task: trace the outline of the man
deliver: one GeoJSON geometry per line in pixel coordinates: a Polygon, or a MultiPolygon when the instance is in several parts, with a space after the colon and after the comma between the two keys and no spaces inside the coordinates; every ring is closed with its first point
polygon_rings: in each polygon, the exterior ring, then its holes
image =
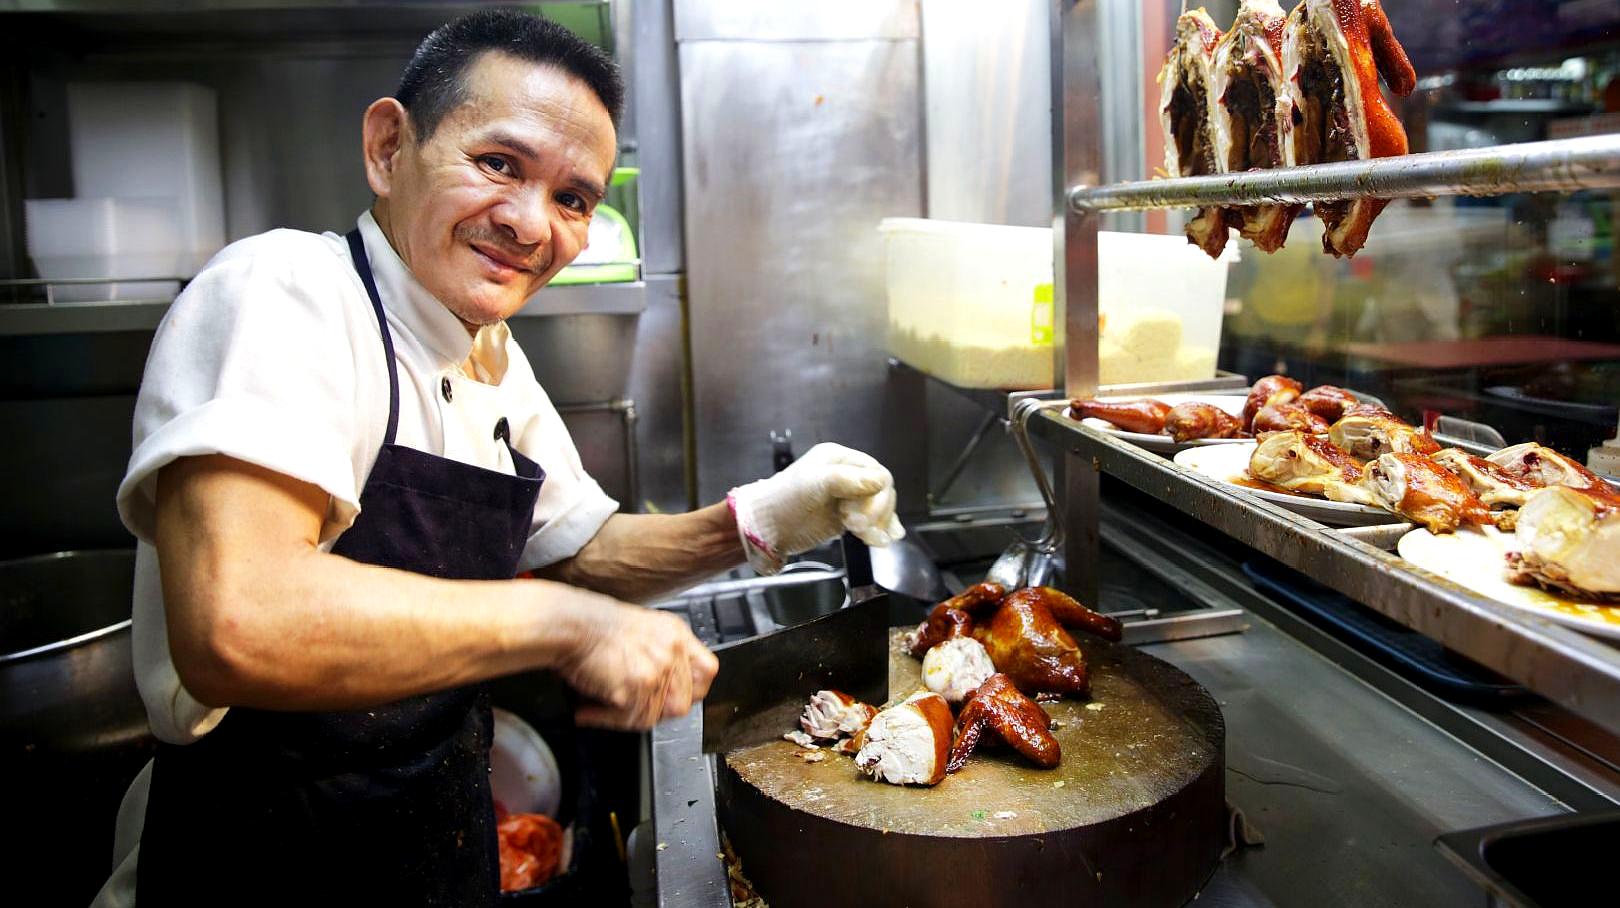
{"type": "Polygon", "coordinates": [[[622,88],[611,61],[567,31],[520,12],[481,12],[432,33],[408,64],[396,97],[379,99],[364,112],[362,149],[375,203],[346,237],[274,230],[221,251],[174,304],[155,338],[135,414],[134,451],[118,505],[138,540],[134,638],[138,682],[161,747],[121,809],[117,868],[98,905],[257,904],[492,905],[499,893],[488,778],[489,706],[479,682],[522,670],[553,669],[579,694],[578,722],[636,730],[687,712],[706,692],[717,662],[677,618],[620,602],[668,591],[747,559],[763,572],[849,528],[876,545],[900,536],[889,473],[862,453],[822,444],[779,475],[735,489],[725,502],[680,516],[623,516],[582,469],[570,438],[502,321],[578,254],[614,163],[622,88]],[[530,569],[546,580],[513,580],[530,569]]]}

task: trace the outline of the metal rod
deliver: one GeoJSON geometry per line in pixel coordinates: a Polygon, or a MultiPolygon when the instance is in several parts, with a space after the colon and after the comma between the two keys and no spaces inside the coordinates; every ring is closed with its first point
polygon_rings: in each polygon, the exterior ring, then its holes
{"type": "Polygon", "coordinates": [[[639,417],[634,400],[628,398],[558,405],[556,409],[560,415],[610,412],[620,415],[624,437],[623,447],[626,464],[626,496],[629,500],[627,509],[632,513],[639,513],[641,509],[639,478],[639,451],[636,436],[639,417]]]}
{"type": "Polygon", "coordinates": [[[943,478],[938,489],[929,494],[930,505],[943,502],[946,494],[960,476],[992,426],[1003,420],[994,410],[986,413],[943,478]]]}
{"type": "Polygon", "coordinates": [[[1518,192],[1566,191],[1620,187],[1620,134],[1605,135],[1326,164],[1186,178],[1143,181],[1104,186],[1075,186],[1067,196],[1073,211],[1111,211],[1272,203],[1299,203],[1367,197],[1386,199],[1458,195],[1487,196],[1518,192]]]}

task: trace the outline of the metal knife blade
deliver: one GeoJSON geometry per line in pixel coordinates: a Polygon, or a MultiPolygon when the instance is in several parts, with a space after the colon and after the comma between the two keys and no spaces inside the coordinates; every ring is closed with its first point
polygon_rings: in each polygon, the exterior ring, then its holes
{"type": "Polygon", "coordinates": [[[834,688],[876,706],[888,697],[888,597],[879,595],[858,600],[845,608],[792,627],[714,648],[720,667],[703,705],[703,751],[722,752],[771,740],[797,728],[797,720],[807,700],[817,689],[834,688]]]}

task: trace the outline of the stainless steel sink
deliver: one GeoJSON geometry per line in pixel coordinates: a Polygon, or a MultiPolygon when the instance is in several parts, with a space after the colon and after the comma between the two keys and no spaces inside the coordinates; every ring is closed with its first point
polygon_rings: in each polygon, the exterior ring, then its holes
{"type": "Polygon", "coordinates": [[[655,606],[685,614],[697,635],[711,645],[749,637],[801,623],[843,607],[848,601],[846,575],[843,569],[824,562],[802,561],[790,564],[781,574],[769,577],[735,577],[701,584],[655,606]]]}

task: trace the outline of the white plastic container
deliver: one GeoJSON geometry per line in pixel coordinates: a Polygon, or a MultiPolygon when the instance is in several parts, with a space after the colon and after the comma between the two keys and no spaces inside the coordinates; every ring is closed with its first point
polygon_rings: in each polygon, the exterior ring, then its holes
{"type": "Polygon", "coordinates": [[[173,197],[178,203],[181,242],[178,247],[184,254],[178,276],[190,278],[226,242],[216,93],[208,87],[182,82],[70,83],[67,87],[71,153],[76,197],[83,199],[108,197],[129,198],[173,197]]]}
{"type": "MultiPolygon", "coordinates": [[[[974,388],[1027,389],[1050,387],[1053,375],[1052,235],[1051,230],[892,217],[879,225],[886,242],[890,352],[913,366],[958,386],[974,388]]],[[[1180,237],[1104,232],[1099,237],[1100,364],[1102,384],[1203,379],[1214,377],[1225,292],[1227,262],[1236,259],[1235,243],[1215,262],[1180,237]]]]}
{"type": "MultiPolygon", "coordinates": [[[[177,202],[174,198],[82,198],[25,200],[27,250],[41,276],[45,280],[131,278],[177,278],[188,257],[182,250],[182,227],[177,202]]],[[[117,282],[53,285],[50,290],[51,301],[68,302],[145,299],[172,299],[179,289],[178,281],[124,281],[117,282]]]]}

